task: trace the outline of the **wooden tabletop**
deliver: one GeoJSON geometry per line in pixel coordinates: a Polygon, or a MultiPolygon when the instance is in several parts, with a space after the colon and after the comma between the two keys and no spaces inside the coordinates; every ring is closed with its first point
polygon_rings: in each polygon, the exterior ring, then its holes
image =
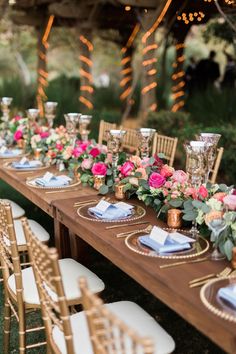
{"type": "MultiPolygon", "coordinates": [[[[56,218],[63,224],[102,254],[163,302],[194,326],[227,352],[232,353],[236,353],[236,325],[231,323],[216,316],[206,309],[202,303],[199,296],[200,288],[189,289],[188,282],[194,278],[203,276],[210,273],[217,273],[230,263],[226,261],[215,262],[209,261],[192,264],[187,264],[172,268],[160,269],[159,266],[168,263],[174,262],[174,260],[166,260],[139,255],[126,247],[123,237],[119,239],[115,236],[117,232],[127,231],[127,227],[110,230],[106,230],[105,227],[113,224],[90,221],[84,219],[77,215],[74,203],[87,198],[78,198],[63,200],[58,200],[52,203],[56,209],[56,218]]],[[[152,225],[158,225],[156,215],[152,209],[148,208],[147,213],[142,219],[150,221],[152,225]]],[[[145,227],[141,225],[129,227],[129,230],[145,227]]],[[[135,205],[139,201],[132,201],[135,205]]]]}

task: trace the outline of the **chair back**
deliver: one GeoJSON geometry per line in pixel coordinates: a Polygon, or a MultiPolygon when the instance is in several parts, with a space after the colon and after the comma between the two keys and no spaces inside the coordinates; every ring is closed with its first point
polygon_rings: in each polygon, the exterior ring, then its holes
{"type": "Polygon", "coordinates": [[[105,354],[109,353],[116,354],[126,353],[139,354],[154,354],[154,349],[152,339],[141,337],[107,308],[99,297],[88,289],[87,283],[85,279],[81,278],[79,282],[82,296],[82,304],[85,311],[89,329],[91,341],[93,346],[94,354],[105,354]]]}
{"type": "Polygon", "coordinates": [[[153,149],[152,154],[153,155],[160,153],[163,153],[165,156],[165,158],[170,166],[173,166],[173,164],[175,156],[178,140],[178,138],[174,138],[167,136],[161,135],[157,133],[155,133],[153,145],[153,149]]]}
{"type": "Polygon", "coordinates": [[[117,129],[117,127],[116,123],[112,123],[101,120],[100,122],[99,131],[98,140],[98,144],[102,144],[104,141],[107,142],[107,138],[106,133],[107,130],[116,129],[117,129]]]}
{"type": "Polygon", "coordinates": [[[61,353],[53,339],[52,332],[55,325],[64,333],[64,336],[66,345],[67,353],[73,354],[75,353],[73,343],[69,309],[66,299],[59,267],[57,250],[54,248],[50,248],[38,240],[31,230],[26,218],[22,218],[22,222],[27,242],[29,254],[32,265],[39,294],[44,324],[45,326],[47,341],[49,343],[53,353],[57,354],[61,353]]]}
{"type": "Polygon", "coordinates": [[[14,274],[15,281],[16,293],[10,296],[17,302],[19,310],[23,310],[24,303],[23,296],[23,288],[21,268],[20,257],[17,245],[16,237],[13,220],[11,207],[10,203],[1,200],[0,203],[0,257],[2,269],[3,278],[5,293],[5,297],[7,297],[9,303],[10,301],[8,294],[8,280],[11,275],[14,274]]]}
{"type": "Polygon", "coordinates": [[[137,131],[138,130],[129,128],[125,128],[123,129],[127,132],[126,133],[123,138],[122,142],[122,146],[123,150],[131,154],[138,154],[139,139],[137,135],[137,131]]]}
{"type": "Polygon", "coordinates": [[[213,185],[216,181],[216,180],[218,173],[221,161],[223,155],[224,149],[225,148],[221,147],[217,149],[217,153],[216,157],[212,170],[210,172],[209,182],[213,183],[213,185]]]}

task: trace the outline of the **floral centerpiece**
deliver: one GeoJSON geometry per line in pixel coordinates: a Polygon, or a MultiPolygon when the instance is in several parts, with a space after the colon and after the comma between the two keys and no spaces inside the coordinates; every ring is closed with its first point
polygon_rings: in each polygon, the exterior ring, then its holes
{"type": "Polygon", "coordinates": [[[9,131],[8,129],[9,138],[12,143],[16,143],[21,146],[23,145],[23,141],[26,141],[28,134],[28,119],[23,117],[19,115],[15,115],[9,122],[9,126],[8,124],[9,131]]]}

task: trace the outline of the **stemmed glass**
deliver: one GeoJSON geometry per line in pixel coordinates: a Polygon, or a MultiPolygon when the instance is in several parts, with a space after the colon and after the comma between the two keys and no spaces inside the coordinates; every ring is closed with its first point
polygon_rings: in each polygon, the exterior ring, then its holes
{"type": "Polygon", "coordinates": [[[90,130],[88,130],[88,125],[90,124],[92,117],[91,115],[81,115],[79,119],[79,130],[81,137],[82,141],[87,142],[88,140],[88,136],[90,132],[90,130]]]}
{"type": "Polygon", "coordinates": [[[151,142],[156,131],[155,129],[147,128],[140,128],[137,132],[137,133],[139,140],[139,148],[141,160],[142,159],[150,156],[150,148],[151,142]]]}
{"type": "Polygon", "coordinates": [[[26,111],[27,113],[28,122],[29,126],[29,130],[32,131],[32,129],[35,124],[39,114],[39,109],[31,108],[26,111]]]}
{"type": "Polygon", "coordinates": [[[79,119],[81,115],[81,113],[66,113],[68,114],[64,114],[64,115],[66,122],[66,128],[71,140],[71,143],[73,147],[75,146],[76,138],[77,138],[78,130],[79,119]]]}
{"type": "Polygon", "coordinates": [[[116,170],[118,162],[119,157],[119,153],[124,135],[126,134],[126,131],[124,130],[117,130],[113,129],[111,130],[107,130],[106,133],[108,139],[107,144],[108,153],[111,153],[112,155],[112,163],[113,175],[115,179],[117,174],[116,170]]]}
{"type": "Polygon", "coordinates": [[[223,231],[228,227],[227,222],[225,217],[226,209],[222,210],[224,211],[216,211],[208,213],[205,218],[205,222],[208,227],[212,232],[211,237],[211,241],[215,242],[214,243],[214,248],[212,253],[211,254],[210,258],[215,261],[222,260],[226,258],[218,249],[219,237],[222,231],[223,231]]]}

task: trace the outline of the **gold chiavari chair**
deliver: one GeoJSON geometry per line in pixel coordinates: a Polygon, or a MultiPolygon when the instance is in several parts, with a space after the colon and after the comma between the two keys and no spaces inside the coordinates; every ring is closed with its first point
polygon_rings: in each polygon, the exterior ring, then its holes
{"type": "MultiPolygon", "coordinates": [[[[32,264],[39,293],[43,318],[45,326],[47,338],[47,342],[49,346],[48,351],[57,354],[97,354],[110,353],[108,350],[94,349],[93,337],[90,335],[84,311],[72,314],[70,313],[69,304],[66,298],[66,293],[63,285],[61,272],[58,261],[58,254],[55,248],[49,248],[38,241],[33,234],[24,220],[24,227],[29,248],[29,253],[32,264]]],[[[145,337],[147,333],[154,338],[155,343],[158,342],[158,350],[153,351],[151,342],[141,339],[137,343],[146,345],[149,351],[144,351],[145,354],[162,353],[169,353],[173,351],[175,346],[173,339],[158,325],[154,319],[138,306],[131,302],[119,302],[112,304],[108,304],[108,309],[104,312],[111,310],[120,316],[121,314],[123,320],[129,324],[122,326],[126,334],[133,333],[129,327],[133,323],[145,337]]],[[[96,304],[101,301],[97,296],[93,297],[94,289],[86,290],[85,282],[81,281],[81,300],[86,311],[86,315],[90,311],[88,303],[88,299],[92,298],[91,303],[94,298],[96,304]]],[[[120,351],[119,353],[136,354],[130,345],[129,351],[120,351]]],[[[131,338],[138,338],[138,335],[132,334],[131,338]]],[[[109,316],[105,319],[112,325],[109,316]]],[[[109,334],[102,332],[102,337],[109,334]]],[[[114,354],[119,352],[112,351],[114,354]]]]}
{"type": "Polygon", "coordinates": [[[81,278],[79,283],[82,295],[82,303],[86,316],[94,354],[106,354],[110,353],[117,354],[123,353],[128,354],[153,354],[170,353],[175,349],[175,344],[173,339],[153,318],[134,302],[126,301],[120,301],[104,305],[101,299],[90,291],[84,278],[81,278]]]}
{"type": "Polygon", "coordinates": [[[178,140],[178,138],[174,138],[158,134],[159,133],[155,133],[153,145],[152,155],[160,153],[163,153],[165,156],[165,158],[170,166],[173,166],[175,156],[178,140]]]}
{"type": "Polygon", "coordinates": [[[126,133],[123,138],[122,142],[122,146],[123,150],[131,154],[138,154],[138,148],[139,140],[137,136],[137,129],[125,128],[123,129],[127,132],[126,133]]]}
{"type": "Polygon", "coordinates": [[[101,119],[99,127],[98,144],[103,144],[104,141],[107,142],[107,138],[106,133],[107,130],[116,129],[117,129],[117,125],[114,123],[107,122],[101,119]]]}
{"type": "Polygon", "coordinates": [[[2,199],[2,200],[11,204],[12,209],[12,213],[13,219],[18,219],[24,216],[25,215],[25,211],[20,205],[13,201],[8,199],[2,199]]]}
{"type": "Polygon", "coordinates": [[[212,170],[210,172],[209,182],[213,183],[213,185],[216,181],[216,180],[218,173],[219,169],[223,154],[225,148],[221,147],[217,149],[217,153],[216,157],[212,170]]]}
{"type": "MultiPolygon", "coordinates": [[[[0,202],[0,258],[3,272],[5,301],[4,308],[4,354],[9,354],[9,348],[10,324],[11,313],[13,313],[18,321],[19,325],[19,350],[20,354],[25,354],[26,350],[46,343],[37,343],[26,346],[26,336],[28,332],[32,332],[38,329],[43,329],[43,327],[35,328],[27,328],[25,323],[26,311],[40,309],[40,302],[38,292],[32,267],[22,269],[20,261],[19,250],[17,242],[10,203],[0,202]]],[[[79,276],[86,276],[91,282],[93,290],[99,292],[104,289],[104,283],[92,272],[82,265],[71,259],[64,259],[59,261],[60,270],[63,277],[63,284],[66,294],[67,300],[70,306],[81,303],[81,295],[78,289],[77,280],[79,276]]],[[[35,236],[39,245],[44,244],[35,236]]],[[[26,217],[25,222],[30,227],[26,217]]]]}

